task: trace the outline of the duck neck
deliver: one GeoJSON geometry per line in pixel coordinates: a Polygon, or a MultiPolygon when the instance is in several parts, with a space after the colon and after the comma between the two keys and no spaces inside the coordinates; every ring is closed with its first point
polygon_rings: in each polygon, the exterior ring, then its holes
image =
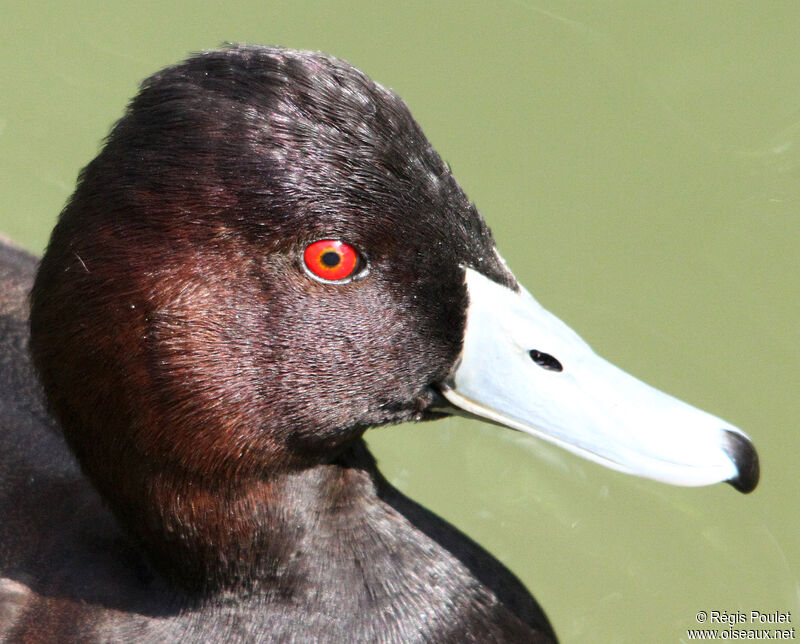
{"type": "Polygon", "coordinates": [[[304,585],[310,569],[331,557],[326,551],[344,536],[351,537],[363,528],[364,519],[380,505],[378,497],[386,483],[377,471],[376,463],[360,438],[346,448],[333,462],[239,481],[211,482],[172,472],[148,473],[145,494],[131,494],[121,503],[111,504],[126,509],[116,515],[139,544],[150,563],[167,580],[191,593],[208,596],[223,592],[246,593],[286,593],[304,585]]]}

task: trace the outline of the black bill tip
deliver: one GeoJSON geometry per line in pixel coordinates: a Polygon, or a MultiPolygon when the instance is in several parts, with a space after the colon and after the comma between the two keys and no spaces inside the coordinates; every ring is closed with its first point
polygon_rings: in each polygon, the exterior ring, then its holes
{"type": "Polygon", "coordinates": [[[760,472],[758,455],[752,443],[744,436],[738,433],[726,430],[724,449],[728,455],[737,467],[738,475],[727,482],[742,493],[749,493],[753,491],[759,482],[760,472]]]}

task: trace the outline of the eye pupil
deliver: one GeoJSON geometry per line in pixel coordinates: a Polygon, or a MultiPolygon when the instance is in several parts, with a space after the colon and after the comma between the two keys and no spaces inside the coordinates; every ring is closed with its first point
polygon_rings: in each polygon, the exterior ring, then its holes
{"type": "Polygon", "coordinates": [[[336,266],[341,262],[341,258],[339,254],[333,251],[327,251],[320,258],[322,263],[327,267],[332,268],[336,266]]]}

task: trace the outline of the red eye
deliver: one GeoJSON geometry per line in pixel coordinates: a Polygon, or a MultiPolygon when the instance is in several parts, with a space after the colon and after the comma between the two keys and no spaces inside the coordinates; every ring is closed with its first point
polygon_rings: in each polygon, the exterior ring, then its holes
{"type": "Polygon", "coordinates": [[[356,250],[350,244],[337,240],[327,239],[314,242],[306,248],[304,254],[305,265],[312,275],[327,281],[341,281],[354,275],[359,263],[359,256],[356,250]]]}

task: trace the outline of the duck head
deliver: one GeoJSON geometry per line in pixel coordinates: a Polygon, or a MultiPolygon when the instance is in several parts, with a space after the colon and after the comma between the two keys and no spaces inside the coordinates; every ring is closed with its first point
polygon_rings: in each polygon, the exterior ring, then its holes
{"type": "Polygon", "coordinates": [[[497,252],[491,233],[398,96],[344,62],[322,54],[271,48],[240,47],[199,54],[148,79],[110,134],[102,151],[86,168],[53,233],[32,293],[32,354],[50,404],[84,470],[117,512],[158,491],[161,478],[229,486],[279,470],[303,469],[331,461],[369,427],[464,413],[529,433],[615,469],[676,484],[697,486],[726,480],[747,493],[758,480],[757,456],[747,436],[729,424],[653,389],[600,359],[572,330],[542,308],[518,283],[497,252]]]}

